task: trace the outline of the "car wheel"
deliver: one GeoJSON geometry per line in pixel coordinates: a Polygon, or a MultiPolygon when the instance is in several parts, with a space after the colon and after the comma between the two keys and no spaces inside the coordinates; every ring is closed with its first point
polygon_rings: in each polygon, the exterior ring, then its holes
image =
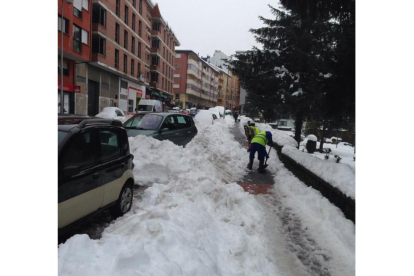
{"type": "Polygon", "coordinates": [[[111,210],[113,215],[116,217],[122,216],[130,210],[132,206],[133,194],[132,185],[130,184],[125,184],[121,191],[120,195],[117,201],[115,206],[111,210]]]}

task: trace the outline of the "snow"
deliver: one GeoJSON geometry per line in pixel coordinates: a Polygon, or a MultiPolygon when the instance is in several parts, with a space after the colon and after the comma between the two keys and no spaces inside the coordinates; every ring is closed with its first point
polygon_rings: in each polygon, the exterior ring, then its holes
{"type": "Polygon", "coordinates": [[[317,137],[316,136],[311,134],[312,135],[308,135],[307,138],[308,140],[317,142],[317,137]]]}
{"type": "Polygon", "coordinates": [[[114,119],[124,122],[129,118],[127,117],[126,117],[123,111],[120,109],[116,107],[105,107],[101,112],[95,115],[95,117],[98,117],[108,119],[114,119]],[[118,116],[116,113],[116,111],[122,112],[120,113],[124,115],[124,116],[118,116]]]}
{"type": "Polygon", "coordinates": [[[209,110],[199,110],[199,111],[194,118],[196,124],[203,124],[210,125],[214,122],[212,114],[214,114],[209,110]]]}
{"type": "Polygon", "coordinates": [[[290,157],[333,186],[336,187],[348,196],[355,199],[355,176],[351,168],[347,165],[339,163],[335,163],[327,162],[309,154],[307,152],[303,152],[294,147],[288,146],[284,146],[282,149],[282,153],[290,157]]]}
{"type": "MultiPolygon", "coordinates": [[[[236,142],[229,129],[235,125],[233,118],[226,116],[224,120],[218,120],[213,124],[204,124],[196,120],[198,133],[186,147],[178,146],[169,141],[160,141],[141,135],[129,138],[131,151],[134,156],[134,173],[136,184],[147,187],[139,200],[135,199],[131,211],[116,220],[104,230],[99,240],[92,240],[86,235],[75,235],[58,247],[58,274],[63,275],[190,275],[308,275],[297,258],[286,250],[294,245],[289,239],[284,240],[286,227],[278,216],[279,208],[272,209],[272,198],[268,196],[254,196],[246,192],[235,182],[245,176],[247,159],[246,149],[236,142]]],[[[300,231],[304,231],[311,248],[316,246],[312,240],[316,241],[318,246],[311,255],[322,260],[324,255],[331,275],[355,275],[355,227],[339,210],[312,188],[307,187],[289,172],[277,158],[276,152],[272,150],[268,169],[275,174],[275,193],[286,206],[282,211],[301,220],[302,224],[300,231]]],[[[277,140],[287,148],[296,142],[285,132],[272,129],[269,125],[257,123],[259,129],[273,132],[273,140],[277,140]]],[[[247,121],[246,117],[241,117],[240,132],[247,121]]]]}
{"type": "Polygon", "coordinates": [[[303,93],[302,88],[299,88],[298,91],[297,91],[293,93],[292,92],[292,96],[298,96],[303,94],[304,92],[303,93]]]}

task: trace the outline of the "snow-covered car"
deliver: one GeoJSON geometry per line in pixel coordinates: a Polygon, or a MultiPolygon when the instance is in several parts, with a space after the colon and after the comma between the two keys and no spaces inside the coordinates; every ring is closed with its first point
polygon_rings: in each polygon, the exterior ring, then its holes
{"type": "Polygon", "coordinates": [[[194,120],[202,124],[210,125],[214,123],[214,120],[217,120],[218,118],[216,114],[209,110],[199,110],[199,112],[195,115],[194,120]]]}
{"type": "Polygon", "coordinates": [[[198,113],[197,108],[193,107],[194,108],[190,108],[190,113],[188,114],[194,117],[197,113],[198,113]]]}
{"type": "Polygon", "coordinates": [[[215,106],[215,108],[219,110],[220,117],[224,118],[225,114],[225,110],[224,106],[215,106]]]}
{"type": "Polygon", "coordinates": [[[108,119],[115,119],[120,121],[123,122],[126,120],[126,117],[123,111],[120,109],[116,107],[105,107],[101,112],[94,116],[97,117],[108,119]]]}
{"type": "Polygon", "coordinates": [[[209,108],[210,111],[214,113],[212,114],[215,114],[217,118],[220,118],[220,114],[219,109],[215,108],[209,108]]]}
{"type": "Polygon", "coordinates": [[[115,216],[122,215],[131,209],[133,196],[134,176],[132,170],[134,166],[133,161],[134,156],[130,152],[127,133],[118,120],[96,119],[90,120],[84,120],[79,124],[68,124],[58,125],[58,231],[62,234],[74,224],[105,209],[110,209],[115,216]]]}
{"type": "Polygon", "coordinates": [[[190,110],[188,109],[184,109],[184,111],[183,109],[181,113],[185,115],[190,115],[190,110]]]}
{"type": "Polygon", "coordinates": [[[229,109],[225,110],[225,115],[230,115],[231,117],[232,113],[231,110],[227,110],[229,109]]]}
{"type": "Polygon", "coordinates": [[[126,121],[123,125],[127,132],[128,137],[135,137],[139,135],[145,135],[160,140],[169,140],[177,145],[184,146],[192,140],[192,139],[198,132],[194,122],[191,116],[178,113],[149,113],[147,114],[137,114],[126,121]]]}

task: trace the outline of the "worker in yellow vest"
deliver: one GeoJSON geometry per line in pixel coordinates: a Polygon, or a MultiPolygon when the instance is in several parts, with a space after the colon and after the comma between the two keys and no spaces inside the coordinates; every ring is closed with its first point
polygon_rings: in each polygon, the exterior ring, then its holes
{"type": "Polygon", "coordinates": [[[249,162],[247,166],[248,169],[252,170],[253,162],[256,151],[258,152],[259,167],[258,170],[259,173],[265,173],[265,171],[264,160],[267,155],[266,149],[266,145],[273,146],[272,133],[268,131],[263,131],[255,135],[251,142],[251,148],[249,156],[249,162]]]}
{"type": "Polygon", "coordinates": [[[251,142],[254,137],[260,132],[260,130],[257,126],[256,128],[254,121],[253,123],[250,123],[248,127],[249,131],[248,142],[248,151],[247,149],[248,153],[251,149],[251,142]]]}

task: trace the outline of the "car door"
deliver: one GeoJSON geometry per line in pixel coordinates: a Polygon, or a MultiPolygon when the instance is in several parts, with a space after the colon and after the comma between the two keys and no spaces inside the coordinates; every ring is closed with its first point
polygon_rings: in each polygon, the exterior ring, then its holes
{"type": "Polygon", "coordinates": [[[182,135],[181,145],[185,146],[186,144],[190,142],[197,133],[194,123],[191,117],[189,116],[179,116],[182,118],[177,118],[178,121],[181,127],[182,135]]]}
{"type": "Polygon", "coordinates": [[[167,116],[166,116],[160,128],[161,132],[158,136],[159,140],[169,140],[178,145],[179,145],[179,143],[182,138],[182,134],[177,123],[177,119],[176,115],[169,115],[167,116]]]}
{"type": "Polygon", "coordinates": [[[122,146],[124,143],[123,139],[127,139],[120,133],[120,129],[114,128],[101,128],[97,130],[99,150],[99,158],[101,165],[101,174],[102,176],[101,181],[103,189],[103,198],[100,207],[103,207],[116,201],[125,182],[125,178],[123,175],[127,168],[129,157],[124,154],[124,150],[122,146]]]}
{"type": "Polygon", "coordinates": [[[103,192],[100,183],[101,179],[100,166],[98,162],[97,153],[98,150],[97,145],[96,132],[93,130],[87,130],[76,134],[69,140],[67,146],[63,149],[58,161],[58,229],[66,226],[92,213],[98,209],[102,200],[103,192]]]}

